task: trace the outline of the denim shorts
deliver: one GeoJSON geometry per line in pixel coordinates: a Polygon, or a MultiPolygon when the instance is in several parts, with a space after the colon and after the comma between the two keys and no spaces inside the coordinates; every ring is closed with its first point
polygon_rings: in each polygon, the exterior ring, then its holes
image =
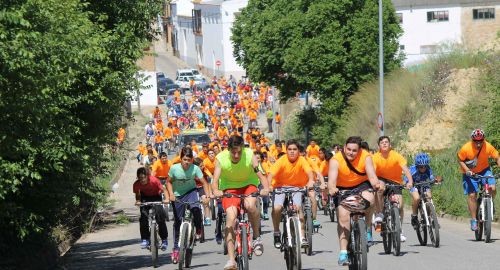
{"type": "MultiPolygon", "coordinates": [[[[472,177],[470,177],[465,174],[463,174],[463,183],[464,195],[467,195],[473,193],[477,193],[479,190],[479,185],[486,183],[490,185],[495,185],[496,181],[494,177],[477,179],[472,177]]],[[[490,166],[484,170],[478,173],[477,174],[477,175],[486,176],[493,176],[492,173],[490,166]]]]}

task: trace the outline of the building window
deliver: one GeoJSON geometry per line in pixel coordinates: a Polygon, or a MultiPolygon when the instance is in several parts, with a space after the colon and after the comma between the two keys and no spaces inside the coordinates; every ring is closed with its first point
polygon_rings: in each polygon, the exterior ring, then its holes
{"type": "Polygon", "coordinates": [[[396,13],[396,16],[398,17],[398,21],[401,25],[403,22],[403,14],[401,13],[396,13]]]}
{"type": "Polygon", "coordinates": [[[400,45],[399,48],[400,51],[404,51],[405,49],[405,45],[400,45]]]}
{"type": "Polygon", "coordinates": [[[484,8],[480,9],[473,9],[473,19],[476,20],[491,19],[495,19],[495,9],[493,8],[484,8]]]}
{"type": "Polygon", "coordinates": [[[431,12],[427,12],[427,22],[436,22],[449,21],[449,12],[447,11],[429,11],[431,12]]]}
{"type": "Polygon", "coordinates": [[[202,30],[202,25],[201,14],[201,10],[197,9],[193,9],[192,12],[192,18],[193,32],[196,34],[200,34],[201,36],[202,30]]]}

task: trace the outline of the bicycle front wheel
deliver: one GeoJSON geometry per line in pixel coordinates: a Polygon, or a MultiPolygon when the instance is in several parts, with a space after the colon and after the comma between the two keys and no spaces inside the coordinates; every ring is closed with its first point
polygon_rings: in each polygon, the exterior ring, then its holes
{"type": "Polygon", "coordinates": [[[185,255],[190,255],[186,252],[189,246],[189,226],[191,226],[187,223],[182,223],[180,228],[180,232],[179,239],[180,239],[179,246],[179,257],[178,268],[179,270],[183,270],[187,261],[186,259],[190,259],[185,255]]]}
{"type": "Polygon", "coordinates": [[[292,259],[292,269],[296,270],[300,270],[301,268],[301,245],[300,232],[301,228],[300,223],[298,217],[294,217],[289,220],[291,221],[290,228],[290,234],[292,238],[292,245],[291,249],[292,259]]]}
{"type": "Polygon", "coordinates": [[[392,249],[392,227],[391,229],[392,220],[391,216],[386,212],[385,211],[384,220],[382,225],[383,227],[382,234],[382,238],[384,250],[385,254],[390,254],[392,249]]]}
{"type": "Polygon", "coordinates": [[[248,244],[248,236],[247,227],[242,225],[241,230],[240,240],[241,242],[241,254],[237,254],[238,261],[237,259],[238,269],[241,270],[248,270],[249,268],[248,244]]]}
{"type": "Polygon", "coordinates": [[[308,256],[311,256],[312,254],[313,231],[313,227],[312,214],[311,209],[307,209],[305,212],[305,227],[306,237],[308,241],[308,245],[305,247],[305,251],[308,256]]]}
{"type": "Polygon", "coordinates": [[[150,231],[150,246],[152,258],[153,267],[158,267],[158,242],[157,223],[154,221],[151,222],[150,231]]]}
{"type": "Polygon", "coordinates": [[[434,206],[431,202],[427,202],[429,203],[426,203],[428,216],[430,225],[429,228],[429,236],[434,247],[439,247],[440,241],[439,229],[439,225],[437,217],[434,206]]]}
{"type": "Polygon", "coordinates": [[[491,198],[486,198],[484,201],[484,230],[485,242],[487,243],[491,242],[491,232],[492,214],[492,202],[491,198]]]}
{"type": "Polygon", "coordinates": [[[482,199],[478,197],[477,204],[476,216],[477,222],[477,228],[474,232],[476,241],[480,241],[482,240],[483,228],[483,222],[484,218],[483,218],[481,209],[482,207],[482,199]]]}
{"type": "Polygon", "coordinates": [[[422,203],[419,204],[418,212],[417,216],[419,217],[418,224],[416,230],[418,240],[420,244],[420,245],[425,246],[427,245],[427,224],[425,215],[422,207],[423,207],[422,203]]]}
{"type": "Polygon", "coordinates": [[[399,256],[400,254],[401,242],[401,224],[399,212],[399,208],[395,206],[394,205],[391,209],[391,221],[393,245],[393,252],[394,256],[399,256]]]}
{"type": "Polygon", "coordinates": [[[354,239],[354,243],[350,246],[352,247],[351,254],[352,261],[348,268],[351,270],[367,270],[367,250],[366,227],[365,220],[361,219],[353,223],[351,230],[351,234],[354,236],[350,239],[354,239]]]}

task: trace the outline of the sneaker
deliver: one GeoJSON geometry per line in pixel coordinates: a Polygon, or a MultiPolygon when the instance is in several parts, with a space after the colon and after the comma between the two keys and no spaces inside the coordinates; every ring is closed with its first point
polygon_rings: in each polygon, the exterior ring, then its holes
{"type": "Polygon", "coordinates": [[[235,261],[230,259],[230,261],[229,259],[224,267],[224,270],[236,270],[237,268],[236,262],[235,261]]]}
{"type": "Polygon", "coordinates": [[[269,220],[269,217],[267,213],[264,213],[264,215],[263,219],[265,220],[269,220]]]}
{"type": "Polygon", "coordinates": [[[223,241],[222,236],[216,236],[216,241],[218,245],[221,245],[222,243],[222,239],[223,241]]]}
{"type": "Polygon", "coordinates": [[[340,252],[339,256],[338,263],[340,266],[345,266],[349,265],[349,261],[348,254],[346,253],[340,252]]]}
{"type": "Polygon", "coordinates": [[[141,249],[145,249],[149,248],[150,244],[151,243],[147,240],[143,239],[140,245],[141,247],[141,249]]]}
{"type": "Polygon", "coordinates": [[[282,243],[281,242],[281,233],[279,232],[275,232],[274,235],[274,247],[278,249],[281,248],[282,243]]]}
{"type": "Polygon", "coordinates": [[[167,249],[168,245],[168,241],[166,240],[162,240],[162,242],[160,248],[162,251],[168,250],[167,249]]]}
{"type": "Polygon", "coordinates": [[[258,237],[252,241],[252,243],[253,253],[257,256],[261,256],[263,254],[264,248],[263,250],[263,245],[261,237],[260,236],[258,237]]]}
{"type": "Polygon", "coordinates": [[[417,215],[411,215],[411,224],[416,231],[418,228],[418,219],[417,215]]]}
{"type": "Polygon", "coordinates": [[[319,227],[320,226],[320,222],[317,220],[313,220],[313,226],[315,227],[319,227]]]}
{"type": "Polygon", "coordinates": [[[173,249],[171,256],[171,259],[173,264],[177,264],[179,259],[179,250],[177,249],[173,249]]]}
{"type": "Polygon", "coordinates": [[[404,236],[402,232],[400,235],[400,238],[401,242],[405,242],[406,241],[406,237],[405,234],[404,236]]]}
{"type": "Polygon", "coordinates": [[[368,245],[371,245],[373,241],[372,233],[371,231],[367,231],[366,233],[366,237],[368,245]]]}
{"type": "Polygon", "coordinates": [[[310,246],[309,245],[307,238],[302,238],[301,241],[301,246],[302,248],[310,246]]]}
{"type": "Polygon", "coordinates": [[[375,216],[375,218],[373,222],[376,223],[382,223],[383,221],[384,216],[383,213],[377,213],[375,216]]]}
{"type": "Polygon", "coordinates": [[[476,231],[478,229],[477,220],[475,219],[471,219],[470,223],[471,229],[472,231],[476,231]]]}
{"type": "Polygon", "coordinates": [[[204,226],[211,226],[211,219],[209,218],[205,218],[204,222],[204,226]]]}

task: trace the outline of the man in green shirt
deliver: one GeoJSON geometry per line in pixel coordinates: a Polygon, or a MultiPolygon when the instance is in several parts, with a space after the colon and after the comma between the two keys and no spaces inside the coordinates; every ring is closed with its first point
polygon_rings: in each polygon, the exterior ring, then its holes
{"type": "Polygon", "coordinates": [[[273,119],[274,115],[272,110],[271,107],[268,107],[268,110],[266,111],[266,115],[268,126],[268,131],[269,133],[273,132],[273,127],[272,129],[273,123],[273,119]]]}
{"type": "MultiPolygon", "coordinates": [[[[220,153],[216,157],[216,161],[212,184],[212,188],[214,195],[219,197],[223,195],[223,192],[240,195],[245,194],[251,194],[258,191],[259,182],[263,187],[260,193],[263,197],[269,194],[269,186],[268,182],[259,166],[258,160],[251,149],[244,147],[244,141],[242,136],[230,136],[228,143],[228,149],[220,153]]],[[[234,251],[234,241],[235,237],[234,226],[237,216],[240,204],[240,199],[231,197],[222,199],[222,205],[226,213],[226,218],[225,239],[227,246],[229,259],[224,268],[226,270],[236,269],[236,265],[234,251]]],[[[252,244],[255,255],[260,256],[263,252],[262,241],[260,235],[260,214],[256,206],[257,198],[248,196],[245,200],[245,208],[248,213],[253,232],[253,240],[252,244]]]]}

